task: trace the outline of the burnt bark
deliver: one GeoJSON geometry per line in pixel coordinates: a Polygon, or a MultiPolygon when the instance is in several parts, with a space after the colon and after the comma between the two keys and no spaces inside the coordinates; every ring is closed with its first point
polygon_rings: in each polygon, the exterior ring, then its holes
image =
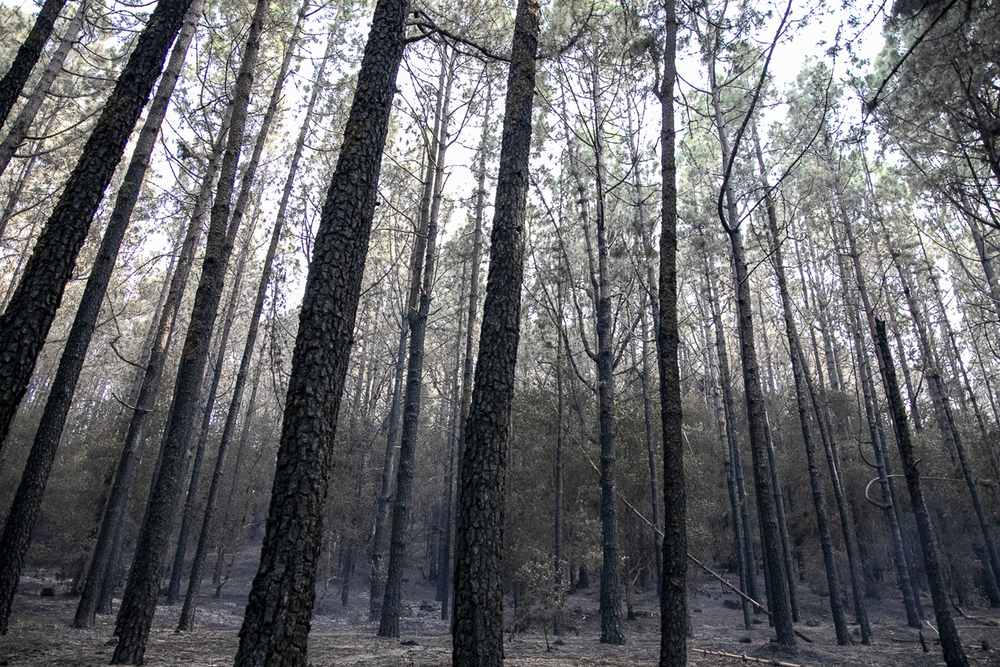
{"type": "Polygon", "coordinates": [[[450,60],[443,59],[439,82],[436,109],[428,150],[428,167],[421,215],[427,218],[421,289],[417,309],[408,312],[410,336],[405,396],[395,499],[393,504],[389,562],[378,636],[399,637],[399,619],[402,594],[402,579],[406,548],[406,531],[409,521],[415,453],[421,403],[425,336],[435,273],[438,222],[439,194],[443,184],[443,170],[447,144],[442,138],[447,132],[450,97],[455,61],[454,54],[450,60]]]}
{"type": "MultiPolygon", "coordinates": [[[[59,46],[53,54],[25,104],[9,127],[8,132],[0,146],[0,176],[4,173],[17,149],[24,142],[27,132],[46,98],[52,84],[60,72],[67,57],[74,45],[85,20],[90,4],[89,0],[82,0],[74,17],[67,25],[59,46]]],[[[0,121],[0,127],[4,122],[0,121]]]]}
{"type": "MultiPolygon", "coordinates": [[[[11,605],[31,535],[84,362],[116,260],[149,163],[151,154],[187,49],[201,13],[202,3],[195,2],[185,18],[184,27],[137,143],[88,281],[63,352],[24,471],[0,540],[0,633],[5,633],[11,605]]],[[[87,6],[85,2],[79,10],[80,22],[75,25],[78,30],[87,6]]]]}
{"type": "MultiPolygon", "coordinates": [[[[246,121],[246,115],[267,7],[267,0],[259,0],[254,12],[236,83],[233,90],[233,111],[228,140],[211,213],[201,274],[181,356],[168,423],[161,449],[159,472],[155,474],[144,521],[137,540],[136,553],[117,619],[116,631],[119,638],[111,664],[141,664],[156,605],[162,567],[162,554],[167,547],[174,509],[179,491],[184,454],[191,437],[207,360],[210,335],[215,323],[226,270],[233,246],[233,233],[238,224],[237,216],[229,223],[231,199],[246,121]]],[[[252,178],[252,171],[248,169],[244,182],[252,178]]]]}
{"type": "Polygon", "coordinates": [[[968,662],[950,611],[950,604],[945,589],[935,536],[920,485],[920,478],[903,402],[899,390],[884,323],[875,319],[875,334],[880,370],[885,385],[897,442],[901,457],[913,511],[917,524],[924,560],[924,566],[931,592],[940,639],[946,664],[950,667],[968,667],[968,662]]]}
{"type": "Polygon", "coordinates": [[[453,642],[453,666],[485,667],[503,665],[503,614],[501,562],[504,518],[503,498],[510,411],[519,334],[525,234],[525,221],[536,61],[540,23],[540,3],[536,0],[519,0],[516,14],[507,91],[487,285],[475,382],[466,426],[456,536],[453,642]]]}
{"type": "Polygon", "coordinates": [[[674,0],[666,0],[664,63],[663,77],[658,93],[661,105],[661,160],[662,198],[659,288],[658,292],[659,314],[657,333],[661,404],[661,416],[664,445],[663,464],[664,504],[663,573],[660,595],[661,623],[660,667],[681,667],[686,664],[688,624],[686,581],[687,570],[686,499],[683,460],[682,405],[678,354],[680,342],[677,309],[677,205],[674,108],[675,55],[678,24],[674,0]]]}
{"type": "Polygon", "coordinates": [[[0,82],[0,127],[2,127],[16,102],[34,67],[41,55],[54,27],[55,23],[67,0],[45,0],[31,30],[19,49],[12,64],[0,82]]]}
{"type": "MultiPolygon", "coordinates": [[[[18,284],[0,320],[0,447],[5,439],[61,300],[63,293],[104,192],[121,158],[130,135],[161,71],[168,51],[182,24],[191,0],[160,0],[151,15],[111,94],[53,211],[44,226],[18,284]]],[[[7,91],[9,86],[0,85],[0,90],[7,91]]]]}
{"type": "Polygon", "coordinates": [[[377,3],[339,158],[322,210],[300,315],[269,513],[259,568],[250,593],[234,664],[240,667],[269,664],[305,665],[307,639],[315,596],[315,581],[322,543],[322,514],[332,462],[332,447],[349,360],[366,255],[377,196],[377,184],[392,105],[396,77],[404,45],[404,24],[409,4],[404,0],[381,0],[377,3]]]}
{"type": "Polygon", "coordinates": [[[131,500],[133,486],[152,417],[152,413],[163,372],[174,326],[190,274],[205,212],[208,207],[230,121],[230,111],[226,110],[214,147],[180,251],[166,300],[156,325],[156,332],[132,415],[130,419],[111,492],[106,505],[100,529],[87,575],[87,580],[74,620],[75,627],[88,627],[93,624],[102,589],[109,586],[107,573],[116,561],[124,517],[131,500]]]}
{"type": "MultiPolygon", "coordinates": [[[[759,141],[754,126],[753,131],[754,146],[764,193],[764,201],[769,234],[771,259],[782,306],[782,313],[788,342],[795,389],[797,409],[806,457],[809,477],[828,586],[830,603],[838,645],[848,645],[853,643],[845,619],[842,600],[842,592],[834,554],[825,499],[820,478],[810,418],[807,379],[808,372],[794,316],[785,273],[776,212],[771,187],[768,181],[759,141]]],[[[870,630],[865,614],[863,625],[863,643],[870,644],[870,630]]]]}

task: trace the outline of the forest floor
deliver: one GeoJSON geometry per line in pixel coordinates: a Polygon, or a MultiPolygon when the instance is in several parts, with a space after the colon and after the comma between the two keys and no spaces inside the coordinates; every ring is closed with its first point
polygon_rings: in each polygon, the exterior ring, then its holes
{"type": "MultiPolygon", "coordinates": [[[[778,652],[771,640],[774,636],[765,619],[746,632],[735,596],[709,577],[699,577],[690,600],[694,636],[689,641],[689,666],[753,664],[733,657],[712,656],[698,651],[712,651],[760,659],[756,664],[786,664],[816,667],[928,667],[944,664],[934,628],[925,624],[923,632],[931,652],[923,653],[916,629],[907,627],[901,604],[892,599],[868,600],[874,640],[871,646],[837,646],[827,600],[800,584],[798,588],[801,622],[795,627],[813,642],[799,640],[796,652],[778,652]]],[[[376,638],[377,623],[368,620],[366,591],[358,591],[346,607],[339,604],[339,589],[332,588],[317,606],[309,639],[309,664],[318,667],[341,665],[361,667],[443,666],[451,664],[449,625],[440,619],[440,604],[434,602],[434,588],[417,575],[410,580],[400,639],[376,638]]],[[[95,628],[80,631],[71,627],[77,599],[59,594],[59,581],[24,578],[15,601],[7,635],[0,637],[0,666],[41,665],[93,667],[108,664],[114,649],[113,616],[99,616],[95,628]],[[46,587],[55,587],[55,596],[40,595],[46,587]]],[[[512,667],[590,665],[620,666],[657,665],[659,648],[659,605],[652,592],[637,593],[633,604],[638,618],[627,622],[625,646],[601,645],[597,586],[568,597],[566,624],[574,630],[561,637],[547,637],[552,649],[546,650],[546,639],[538,629],[506,637],[506,664],[512,667]]],[[[229,583],[221,600],[203,596],[200,601],[195,632],[174,633],[181,605],[162,605],[157,609],[144,665],[162,667],[230,665],[235,652],[250,579],[243,584],[229,583]]],[[[955,616],[972,667],[1000,666],[1000,611],[981,608],[955,616]]],[[[857,626],[850,625],[856,641],[861,642],[857,626]]],[[[930,614],[930,600],[924,602],[930,614]]]]}

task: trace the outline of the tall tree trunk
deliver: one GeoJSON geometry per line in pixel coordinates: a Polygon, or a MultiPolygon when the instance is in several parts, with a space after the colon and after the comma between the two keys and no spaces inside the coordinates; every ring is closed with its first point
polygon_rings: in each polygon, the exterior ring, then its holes
{"type": "Polygon", "coordinates": [[[75,44],[90,7],[90,0],[82,0],[73,19],[67,25],[61,41],[16,119],[10,125],[6,136],[0,146],[0,176],[4,173],[18,147],[22,144],[56,77],[62,70],[64,62],[75,44]]]}
{"type": "MultiPolygon", "coordinates": [[[[222,590],[229,577],[223,574],[227,549],[234,548],[236,544],[230,544],[226,537],[226,531],[230,524],[239,482],[241,477],[242,465],[254,412],[256,408],[257,395],[261,374],[264,367],[263,351],[257,363],[251,383],[251,390],[244,416],[244,420],[233,466],[233,472],[226,504],[222,517],[222,528],[216,550],[216,557],[212,583],[215,588],[214,598],[221,598],[222,590]]],[[[220,451],[216,464],[216,473],[213,473],[213,483],[218,475],[220,483],[223,473],[218,471],[224,467],[224,452],[220,451]]],[[[237,529],[234,543],[238,543],[243,521],[237,522],[237,529]]],[[[191,601],[189,614],[193,617],[197,599],[196,597],[191,601]]],[[[238,410],[240,406],[234,406],[231,410],[238,410]]],[[[196,551],[195,564],[199,556],[196,551]]],[[[201,547],[201,539],[199,539],[199,550],[201,547]]],[[[207,507],[211,508],[213,504],[209,503],[207,507]]],[[[203,521],[202,533],[205,533],[203,521]]],[[[188,588],[192,588],[191,579],[188,588]]],[[[227,414],[227,425],[230,420],[227,414]]],[[[234,424],[231,428],[235,429],[235,417],[234,424]]],[[[212,495],[210,486],[210,501],[212,495]]],[[[227,445],[229,441],[224,439],[227,445]]]]}
{"type": "MultiPolygon", "coordinates": [[[[628,118],[628,143],[635,195],[635,212],[634,225],[639,239],[642,244],[645,273],[643,284],[643,299],[649,298],[654,331],[658,328],[660,316],[657,290],[653,289],[657,282],[651,232],[641,178],[640,157],[632,120],[631,109],[628,118]]],[[[651,503],[651,519],[653,524],[655,560],[658,591],[661,587],[663,570],[663,533],[660,515],[660,490],[655,457],[656,441],[653,435],[653,419],[650,399],[648,349],[648,324],[645,318],[646,308],[641,306],[642,342],[642,369],[640,375],[643,397],[643,413],[650,473],[651,503]]],[[[659,345],[654,345],[658,362],[659,356],[659,345]]]]}
{"type": "MultiPolygon", "coordinates": [[[[181,578],[200,477],[200,469],[203,459],[219,384],[221,379],[228,339],[234,319],[243,275],[253,235],[253,224],[246,231],[246,239],[238,260],[228,309],[219,337],[219,350],[204,409],[202,424],[195,450],[195,459],[182,519],[168,592],[168,603],[179,599],[181,578]]],[[[268,105],[250,159],[245,167],[240,190],[227,230],[226,246],[231,253],[236,236],[242,225],[242,219],[251,199],[256,172],[263,149],[268,137],[271,124],[279,106],[282,90],[308,9],[309,3],[305,1],[298,12],[297,19],[289,40],[286,44],[282,63],[274,83],[268,105]]],[[[193,628],[193,615],[185,619],[193,628]]],[[[224,271],[220,281],[224,281],[224,271]]],[[[178,630],[186,629],[179,625],[178,630]]]]}
{"type": "MultiPolygon", "coordinates": [[[[622,611],[622,592],[620,568],[616,488],[616,455],[617,421],[615,406],[614,368],[611,309],[605,203],[603,127],[596,55],[591,62],[591,96],[593,105],[592,132],[595,171],[594,222],[596,230],[597,252],[596,273],[590,249],[590,278],[596,314],[597,347],[594,353],[588,352],[597,367],[597,385],[601,458],[600,466],[602,549],[603,560],[600,587],[601,643],[625,644],[622,611]]],[[[589,195],[574,163],[572,168],[577,184],[581,217],[585,227],[584,234],[589,242],[589,195]]]]}
{"type": "Polygon", "coordinates": [[[557,300],[557,331],[554,346],[556,350],[557,422],[555,467],[554,552],[555,593],[557,608],[553,620],[553,634],[558,637],[564,634],[562,607],[563,589],[564,531],[564,493],[563,454],[565,439],[565,407],[563,374],[564,366],[562,341],[564,334],[562,294],[563,287],[559,284],[557,300]]]}
{"type": "Polygon", "coordinates": [[[956,425],[946,386],[934,358],[929,332],[911,287],[912,277],[901,259],[899,250],[888,238],[890,255],[897,272],[921,350],[923,371],[934,399],[933,404],[943,441],[956,451],[985,544],[990,568],[987,573],[986,584],[992,601],[1000,599],[997,585],[1000,580],[1000,560],[987,515],[982,503],[970,466],[960,432],[956,425]]]}
{"type": "Polygon", "coordinates": [[[194,449],[195,453],[178,536],[168,589],[167,600],[170,605],[179,599],[187,547],[192,523],[195,519],[196,507],[202,466],[210,432],[211,422],[226,357],[226,351],[240,296],[240,290],[253,236],[252,227],[246,231],[244,243],[238,259],[232,288],[222,328],[218,333],[218,346],[211,381],[204,402],[201,427],[194,449]]]}
{"type": "MultiPolygon", "coordinates": [[[[260,278],[239,368],[234,382],[233,393],[218,451],[195,556],[192,565],[188,588],[177,629],[189,631],[193,629],[195,612],[218,494],[223,478],[226,452],[235,432],[236,423],[259,329],[260,318],[272,272],[273,263],[284,224],[291,193],[318,96],[324,80],[326,64],[331,54],[334,41],[328,37],[326,52],[319,67],[293,154],[279,204],[260,278]]],[[[259,373],[259,368],[253,382],[253,389],[238,453],[232,485],[224,516],[228,519],[233,501],[239,469],[255,397],[259,373]]],[[[304,3],[300,11],[296,31],[286,53],[279,79],[284,79],[297,36],[307,11],[308,4],[304,3]]],[[[221,542],[217,554],[217,564],[222,562],[224,550],[221,542]]],[[[216,598],[221,590],[221,585],[217,590],[216,598]]]]}
{"type": "MultiPolygon", "coordinates": [[[[825,499],[822,488],[810,421],[808,391],[806,376],[808,372],[795,322],[785,274],[776,212],[757,133],[753,126],[754,146],[764,193],[765,212],[768,224],[771,260],[779,292],[787,338],[794,381],[799,420],[807,462],[809,476],[828,585],[830,604],[838,645],[848,645],[853,643],[844,616],[841,585],[833,550],[825,499]]],[[[864,615],[863,634],[863,643],[870,644],[870,630],[864,615]]]]}
{"type": "MultiPolygon", "coordinates": [[[[159,0],[139,38],[111,94],[53,211],[43,229],[16,289],[0,319],[0,448],[5,439],[59,305],[93,218],[140,114],[160,73],[168,51],[182,24],[191,0],[159,0]]],[[[0,83],[0,90],[7,91],[11,88],[0,83]]],[[[19,91],[23,84],[16,84],[13,89],[19,91]]]]}
{"type": "Polygon", "coordinates": [[[739,440],[736,430],[735,403],[732,390],[733,382],[729,366],[728,349],[720,310],[712,282],[712,269],[703,239],[701,245],[706,274],[706,288],[715,336],[716,355],[719,372],[719,379],[722,390],[722,404],[726,442],[736,487],[738,506],[738,514],[734,520],[741,523],[742,541],[740,545],[746,565],[746,585],[745,592],[753,599],[759,599],[755,551],[753,543],[753,532],[739,440]]]}
{"type": "MultiPolygon", "coordinates": [[[[871,631],[865,598],[864,565],[857,544],[856,523],[851,520],[851,507],[845,493],[840,472],[840,457],[829,411],[829,403],[815,330],[810,325],[809,329],[817,375],[814,381],[802,352],[804,377],[826,457],[847,555],[856,620],[861,630],[863,644],[870,644],[871,631]]],[[[804,299],[807,310],[809,306],[808,292],[800,257],[798,257],[804,299]]]]}
{"type": "MultiPolygon", "coordinates": [[[[145,518],[137,540],[136,552],[116,624],[118,640],[111,664],[141,664],[156,604],[162,568],[162,554],[167,546],[174,508],[180,485],[180,473],[186,448],[189,442],[208,355],[209,338],[215,322],[226,270],[233,246],[233,232],[238,226],[238,216],[234,210],[233,221],[229,221],[232,195],[246,121],[246,115],[264,20],[269,5],[266,0],[259,0],[254,12],[233,95],[233,112],[229,136],[211,213],[201,276],[181,356],[167,428],[164,437],[158,474],[154,476],[145,518]]],[[[244,176],[244,191],[253,174],[250,166],[244,176]]]]}
{"type": "Polygon", "coordinates": [[[102,584],[106,585],[106,572],[116,561],[114,548],[124,524],[124,519],[132,494],[132,489],[152,417],[152,413],[163,372],[176,319],[194,260],[195,251],[199,241],[203,219],[211,200],[211,196],[231,118],[231,110],[227,109],[221,124],[177,261],[166,301],[158,319],[154,341],[125,438],[110,496],[107,502],[83,593],[74,620],[74,627],[90,627],[93,623],[102,584]]]}
{"type": "Polygon", "coordinates": [[[664,506],[663,575],[660,595],[661,625],[660,667],[681,667],[686,664],[686,641],[688,622],[686,583],[687,569],[686,500],[683,457],[682,408],[678,353],[680,340],[677,307],[677,206],[674,109],[673,89],[676,76],[675,54],[678,25],[674,0],[665,0],[665,21],[664,70],[658,94],[661,106],[661,160],[662,198],[659,287],[658,291],[659,317],[657,336],[661,402],[661,417],[664,445],[664,506]]]}
{"type": "MultiPolygon", "coordinates": [[[[768,602],[777,634],[779,647],[794,648],[795,640],[792,624],[795,606],[793,601],[794,581],[786,559],[782,555],[782,532],[778,506],[780,490],[775,482],[775,478],[759,369],[754,341],[749,276],[732,186],[727,175],[718,197],[718,215],[730,241],[737,307],[737,318],[750,439],[764,564],[768,589],[768,602]]],[[[728,169],[733,158],[722,115],[720,90],[715,81],[715,58],[710,61],[711,93],[716,125],[722,148],[723,163],[728,169]]]]}
{"type": "MultiPolygon", "coordinates": [[[[461,494],[466,429],[473,388],[474,346],[477,331],[476,324],[480,277],[480,270],[483,242],[483,222],[487,201],[486,178],[486,165],[490,139],[490,117],[492,84],[491,80],[487,80],[484,97],[483,126],[477,161],[477,183],[474,220],[473,243],[470,258],[470,282],[465,343],[461,384],[462,388],[459,411],[455,477],[454,510],[453,514],[456,524],[459,509],[458,504],[461,494]]],[[[446,581],[447,589],[450,593],[454,580],[454,566],[447,572],[446,581]]],[[[442,616],[446,615],[443,607],[450,606],[447,593],[442,601],[442,616]]]]}
{"type": "Polygon", "coordinates": [[[516,14],[507,91],[489,267],[477,365],[469,415],[466,424],[456,537],[455,595],[453,628],[453,666],[458,667],[490,667],[504,664],[501,556],[503,547],[505,463],[519,334],[525,236],[525,207],[528,184],[536,58],[540,25],[540,3],[536,0],[519,0],[516,14]]]}
{"type": "Polygon", "coordinates": [[[66,0],[46,0],[41,7],[31,30],[19,49],[12,64],[0,82],[0,128],[5,122],[43,51],[66,0]]]}
{"type": "MultiPolygon", "coordinates": [[[[861,329],[857,304],[848,287],[848,269],[842,254],[838,259],[845,302],[850,313],[850,325],[857,355],[857,366],[860,371],[859,383],[862,387],[866,416],[881,487],[885,512],[893,542],[893,557],[908,619],[910,627],[919,627],[922,614],[914,568],[903,537],[904,524],[885,444],[880,414],[875,405],[874,387],[871,377],[870,363],[861,336],[861,329]]],[[[857,287],[864,303],[868,292],[863,290],[863,276],[856,274],[857,287]]],[[[840,248],[841,242],[837,226],[833,224],[832,229],[835,247],[840,248]]],[[[840,188],[838,180],[836,191],[839,202],[840,188]]],[[[845,212],[841,209],[841,220],[845,212]]]]}
{"type": "Polygon", "coordinates": [[[425,334],[435,273],[440,194],[444,178],[444,162],[447,146],[444,138],[448,131],[451,89],[453,84],[457,54],[453,51],[448,57],[442,56],[435,115],[428,147],[428,166],[421,215],[427,217],[426,247],[418,309],[408,312],[410,333],[409,354],[395,500],[393,504],[389,562],[378,636],[387,637],[398,637],[402,590],[402,579],[406,548],[406,531],[408,527],[416,443],[420,416],[425,334]]]}
{"type": "Polygon", "coordinates": [[[459,376],[462,360],[463,324],[462,299],[467,273],[464,263],[459,284],[459,301],[457,317],[457,337],[455,343],[454,363],[451,376],[451,386],[446,431],[444,437],[446,442],[443,486],[441,506],[441,526],[438,553],[438,570],[436,600],[442,604],[441,619],[446,621],[449,617],[448,604],[450,594],[448,582],[451,577],[451,560],[453,525],[455,450],[455,443],[460,412],[460,393],[459,376]]]}
{"type": "Polygon", "coordinates": [[[907,422],[903,402],[900,395],[884,323],[876,320],[874,324],[880,370],[885,384],[896,436],[923,552],[925,569],[930,587],[945,661],[948,667],[968,667],[968,662],[950,611],[950,604],[944,586],[935,537],[920,485],[920,477],[907,422]]]}
{"type": "MultiPolygon", "coordinates": [[[[418,310],[421,271],[426,249],[428,215],[421,215],[414,231],[414,241],[409,264],[409,292],[404,313],[401,318],[400,336],[395,363],[393,391],[388,418],[387,436],[380,491],[377,504],[371,550],[372,567],[369,608],[371,620],[381,619],[387,571],[387,563],[383,563],[386,536],[385,531],[393,499],[393,471],[395,463],[395,449],[402,408],[402,399],[411,321],[409,314],[418,310]]],[[[424,198],[430,198],[427,190],[432,188],[431,161],[428,157],[424,179],[424,198]]]]}
{"type": "MultiPolygon", "coordinates": [[[[126,176],[118,196],[65,346],[26,466],[0,540],[0,633],[6,632],[10,609],[31,535],[84,362],[122,241],[126,232],[174,86],[203,7],[201,0],[196,0],[188,11],[182,31],[133,153],[126,176]]],[[[87,6],[86,1],[79,10],[80,21],[67,32],[78,31],[87,6]]],[[[76,38],[67,34],[71,42],[76,38]]]]}
{"type": "Polygon", "coordinates": [[[347,371],[361,285],[376,200],[378,178],[391,110],[396,77],[404,45],[404,25],[409,6],[406,0],[378,0],[339,157],[322,210],[300,316],[270,506],[259,568],[251,589],[235,661],[238,667],[266,664],[306,665],[306,644],[315,594],[315,581],[322,543],[322,511],[326,496],[337,416],[347,371]]]}

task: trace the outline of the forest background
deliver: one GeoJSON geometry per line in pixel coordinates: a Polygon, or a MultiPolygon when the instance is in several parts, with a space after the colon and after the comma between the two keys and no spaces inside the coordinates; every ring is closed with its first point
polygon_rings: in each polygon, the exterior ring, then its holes
{"type": "MultiPolygon", "coordinates": [[[[951,2],[889,6],[696,3],[682,7],[678,93],[679,313],[689,553],[734,573],[754,598],[763,554],[749,470],[742,346],[756,347],[767,417],[768,461],[780,526],[783,576],[850,603],[861,626],[865,597],[901,595],[914,615],[926,580],[910,499],[895,490],[893,471],[901,472],[874,340],[876,319],[886,320],[937,535],[948,595],[962,607],[1000,606],[1000,562],[992,535],[1000,518],[996,328],[1000,319],[1000,284],[995,276],[998,100],[996,85],[996,8],[951,2]],[[743,343],[733,273],[757,324],[743,343]],[[824,42],[808,36],[829,25],[824,42]]],[[[60,573],[108,605],[132,558],[168,422],[185,337],[205,246],[201,239],[219,172],[253,12],[262,31],[235,189],[239,191],[227,237],[234,249],[196,398],[199,422],[177,465],[183,491],[170,533],[168,598],[177,600],[198,551],[223,590],[234,555],[259,543],[266,518],[304,274],[354,88],[371,8],[365,5],[271,6],[212,2],[194,32],[99,313],[61,436],[57,433],[23,568],[60,573]]],[[[616,643],[613,578],[629,608],[634,587],[653,588],[659,578],[660,463],[655,338],[659,184],[660,7],[626,3],[546,6],[536,91],[522,332],[508,445],[504,574],[507,593],[528,600],[553,579],[568,590],[602,569],[602,638],[616,643]]],[[[447,601],[457,461],[474,360],[493,178],[497,171],[501,103],[513,7],[470,1],[452,6],[416,8],[404,57],[385,155],[325,514],[319,586],[343,595],[370,586],[373,616],[383,616],[383,584],[393,581],[389,534],[447,601]],[[427,336],[411,342],[410,331],[422,306],[427,336]]],[[[5,308],[150,8],[86,0],[66,5],[45,53],[4,126],[0,157],[0,290],[5,308]]],[[[32,470],[29,460],[89,276],[129,164],[124,159],[105,194],[0,455],[0,507],[9,508],[32,470]]],[[[28,8],[3,6],[0,51],[10,62],[34,21],[28,8]]]]}

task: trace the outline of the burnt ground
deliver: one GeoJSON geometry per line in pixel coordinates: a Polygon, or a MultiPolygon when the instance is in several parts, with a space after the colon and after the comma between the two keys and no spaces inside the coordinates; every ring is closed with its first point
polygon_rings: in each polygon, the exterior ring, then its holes
{"type": "MultiPolygon", "coordinates": [[[[916,630],[906,626],[901,604],[893,599],[870,600],[869,614],[875,638],[872,646],[837,647],[827,600],[812,593],[804,584],[798,587],[801,621],[796,627],[813,642],[800,641],[796,652],[776,652],[766,620],[746,632],[734,594],[725,592],[719,582],[700,576],[691,596],[693,639],[689,640],[689,665],[750,665],[737,659],[704,655],[694,649],[716,651],[796,665],[839,667],[929,667],[944,664],[934,629],[926,624],[922,630],[931,652],[923,653],[916,630]]],[[[367,619],[367,594],[360,590],[345,608],[339,604],[339,589],[331,588],[318,606],[309,640],[309,664],[322,667],[338,665],[379,667],[451,665],[449,625],[440,620],[440,605],[434,602],[434,588],[417,576],[409,582],[408,606],[401,621],[401,640],[375,638],[377,624],[367,619]]],[[[113,616],[99,616],[95,628],[80,631],[71,627],[77,599],[60,594],[58,581],[25,577],[15,601],[8,633],[0,639],[0,665],[98,666],[108,664],[114,647],[113,616]],[[54,598],[40,595],[45,587],[56,587],[54,598]]],[[[572,665],[632,666],[657,664],[659,645],[658,603],[652,592],[637,593],[634,604],[638,619],[626,622],[627,642],[623,647],[599,644],[598,588],[594,585],[567,598],[567,623],[574,631],[561,636],[548,652],[544,635],[535,629],[506,638],[506,665],[560,667],[572,665]]],[[[150,667],[209,666],[232,664],[250,577],[244,584],[229,586],[221,600],[201,597],[195,632],[175,634],[180,605],[158,607],[144,663],[150,667]]],[[[973,667],[1000,666],[1000,611],[980,608],[955,617],[973,667]]]]}

